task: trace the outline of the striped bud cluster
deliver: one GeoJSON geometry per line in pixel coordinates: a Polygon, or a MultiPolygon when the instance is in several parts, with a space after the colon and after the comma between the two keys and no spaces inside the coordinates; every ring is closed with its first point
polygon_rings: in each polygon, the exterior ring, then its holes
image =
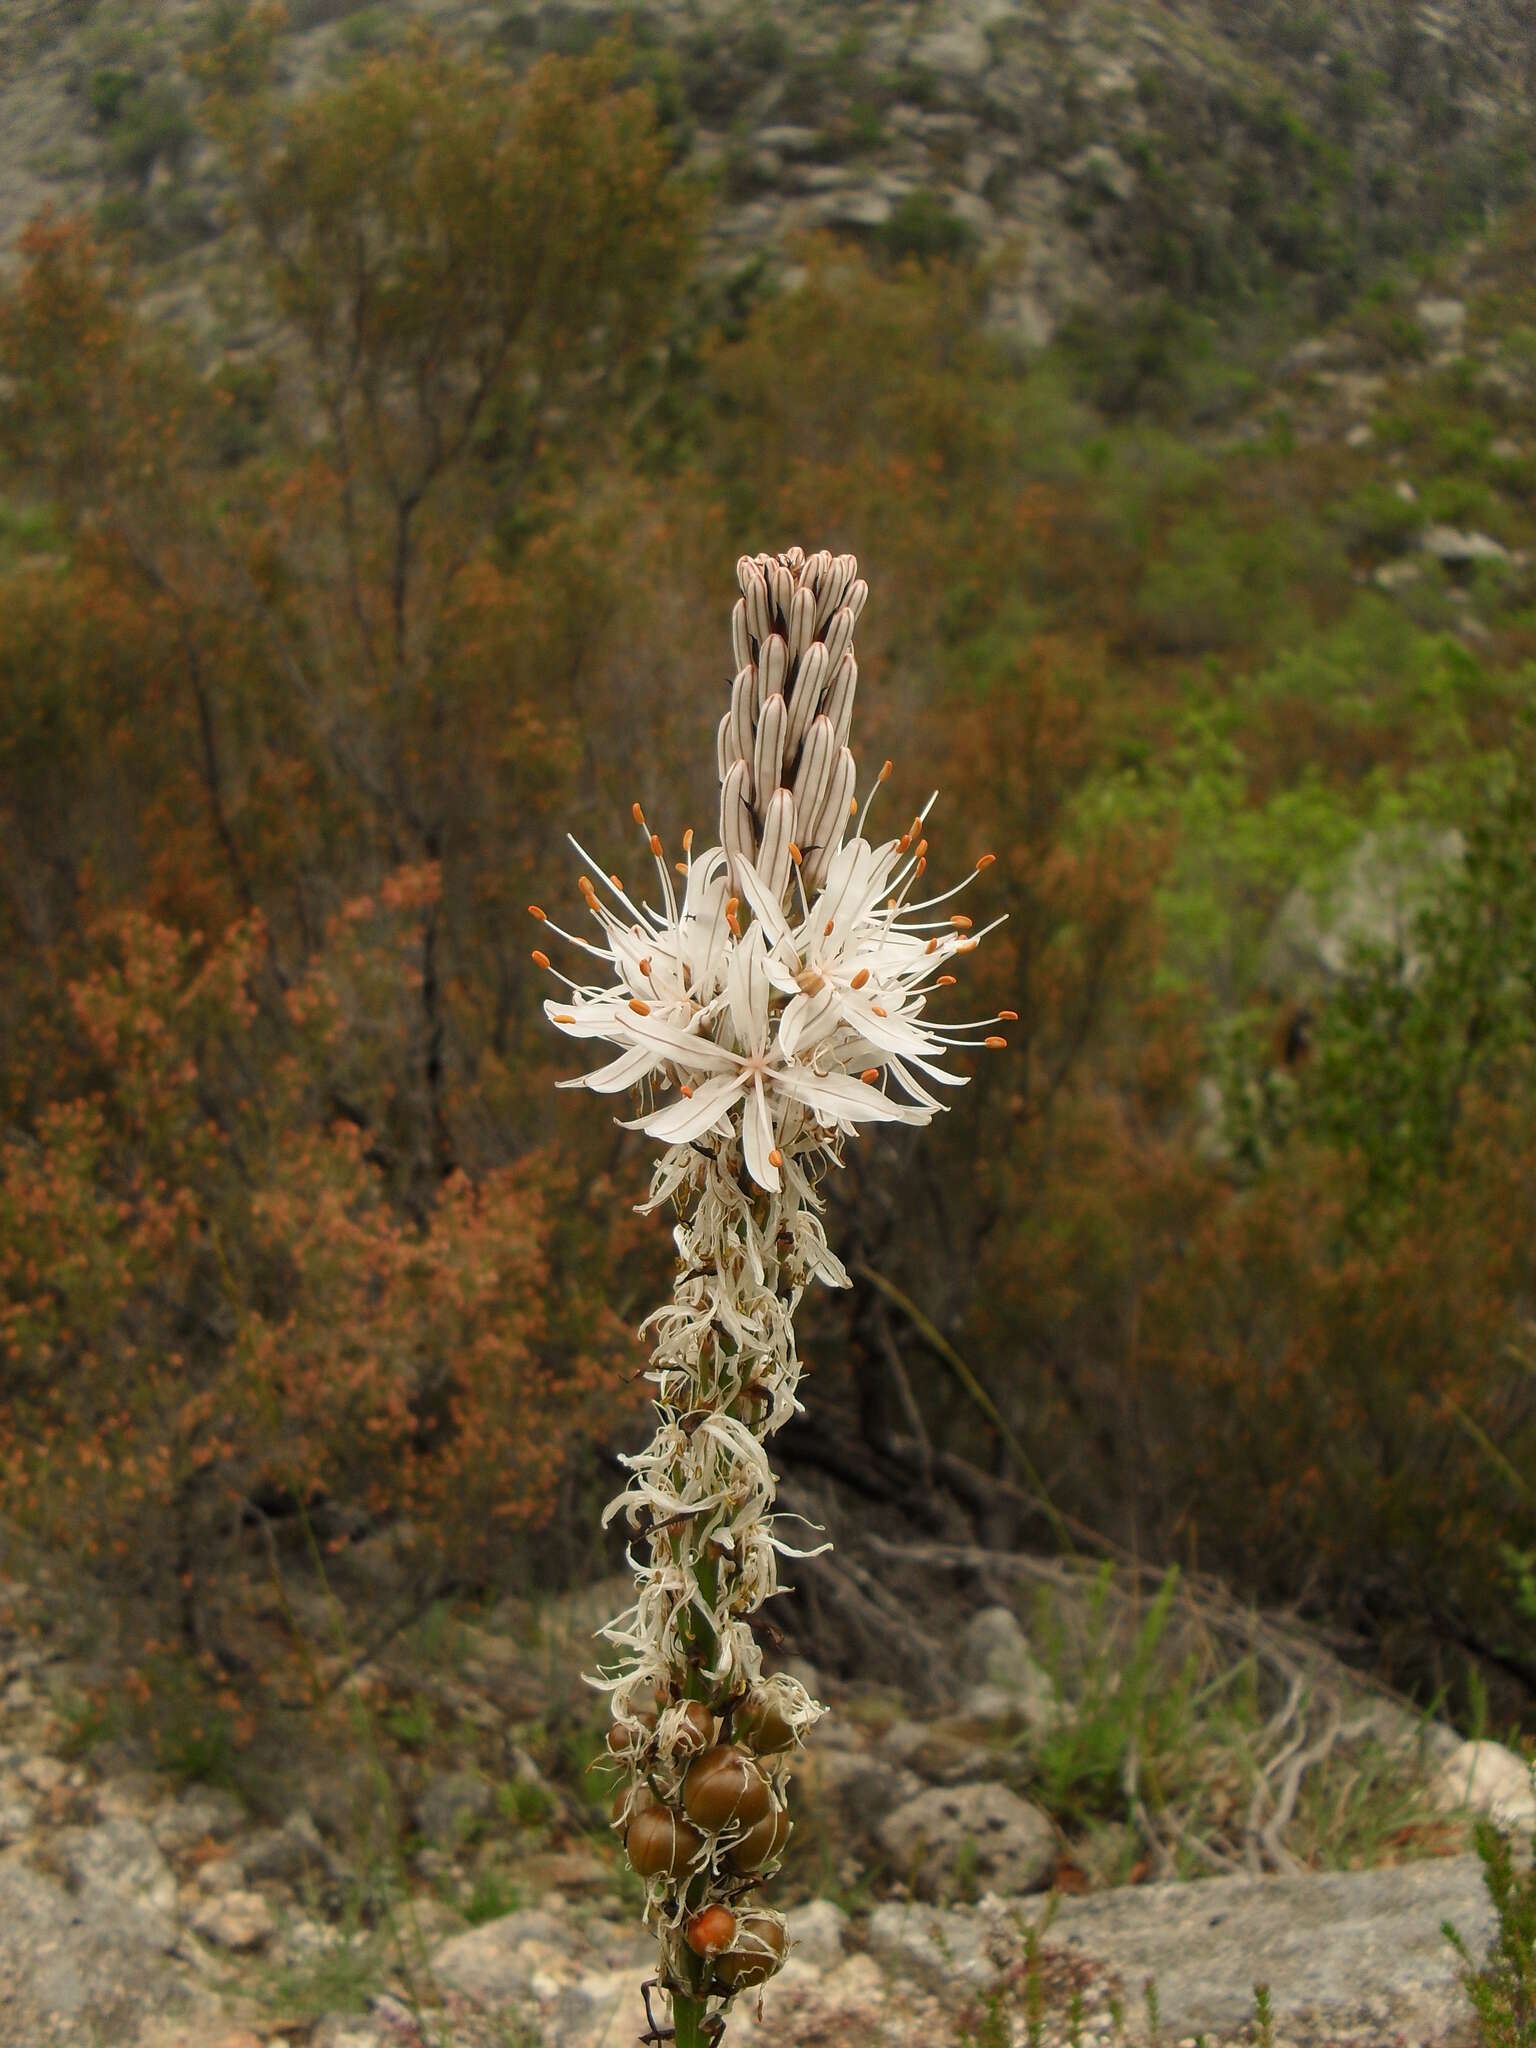
{"type": "Polygon", "coordinates": [[[868,593],[853,555],[811,554],[793,546],[778,555],[742,556],[736,567],[741,594],[730,620],[735,672],[716,740],[721,794],[720,842],[731,864],[731,888],[740,891],[739,860],[749,860],[773,897],[783,899],[797,863],[807,892],[820,887],[854,810],[856,767],[848,744],[858,673],[851,641],[868,593]]]}

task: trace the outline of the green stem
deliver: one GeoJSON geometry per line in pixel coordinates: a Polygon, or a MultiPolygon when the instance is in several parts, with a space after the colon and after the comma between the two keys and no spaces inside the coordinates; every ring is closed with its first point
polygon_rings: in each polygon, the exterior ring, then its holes
{"type": "Polygon", "coordinates": [[[707,2001],[679,1994],[673,1994],[673,2019],[675,2031],[674,2048],[708,2048],[704,2027],[707,2001]]]}

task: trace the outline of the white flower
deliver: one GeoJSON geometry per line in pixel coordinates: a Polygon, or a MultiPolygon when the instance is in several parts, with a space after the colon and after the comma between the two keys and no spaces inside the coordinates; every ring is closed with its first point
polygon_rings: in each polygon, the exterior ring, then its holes
{"type": "MultiPolygon", "coordinates": [[[[851,640],[867,594],[853,557],[791,550],[738,563],[742,597],[731,619],[736,672],[717,738],[722,844],[695,857],[686,833],[681,901],[658,839],[634,806],[659,878],[658,905],[642,905],[577,846],[595,938],[555,931],[591,963],[545,1011],[561,1032],[610,1047],[606,1063],[560,1084],[610,1095],[639,1092],[641,1113],[626,1121],[664,1146],[644,1209],[675,1203],[678,1268],[671,1297],[643,1323],[658,1426],[603,1519],[628,1523],[637,1597],[602,1633],[621,1661],[592,1682],[608,1691],[634,1783],[674,1803],[684,1767],[682,1679],[720,1704],[771,1694],[798,1740],[823,1711],[793,1680],[765,1678],[750,1618],[779,1588],[779,1559],[816,1555],[782,1539],[766,1440],[800,1409],[794,1313],[808,1284],[848,1285],[848,1275],[827,1244],[818,1184],[848,1138],[868,1123],[926,1124],[942,1105],[931,1086],[964,1082],[944,1061],[955,1047],[1000,1044],[989,1025],[943,1026],[928,1015],[930,999],[956,981],[948,964],[980,943],[969,918],[946,910],[957,890],[913,902],[927,865],[922,813],[901,838],[876,846],[863,836],[867,802],[849,839],[856,769],[847,742],[858,673],[851,640]]],[[[702,1898],[731,1896],[730,1831],[707,1836],[685,1870],[648,1878],[645,1909],[661,1936],[661,1977],[675,1995],[698,1981],[680,1932],[702,1898]]],[[[759,1759],[780,1803],[794,1756],[759,1759]]]]}

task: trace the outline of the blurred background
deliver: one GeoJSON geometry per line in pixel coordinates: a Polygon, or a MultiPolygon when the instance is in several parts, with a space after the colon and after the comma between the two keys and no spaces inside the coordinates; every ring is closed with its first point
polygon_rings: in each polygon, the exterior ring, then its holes
{"type": "Polygon", "coordinates": [[[955,876],[992,849],[981,907],[1010,917],[979,955],[955,1014],[1016,1008],[1021,1022],[931,1131],[861,1139],[832,1193],[831,1233],[855,1284],[802,1310],[809,1416],[776,1442],[787,1501],[837,1538],[775,1613],[782,1652],[922,1695],[944,1619],[996,1588],[989,1552],[1183,1582],[1295,1616],[1355,1668],[1472,1724],[1536,1729],[1536,217],[1530,12],[1513,0],[1198,0],[652,5],[10,0],[0,27],[0,1517],[12,1599],[89,1630],[69,1708],[80,1744],[139,1745],[189,1776],[240,1778],[367,1671],[406,1775],[445,1717],[378,1659],[423,1634],[609,1593],[623,1555],[596,1527],[620,1450],[649,1433],[634,1326],[670,1283],[666,1228],[635,1215],[650,1148],[553,1084],[571,1065],[542,1022],[527,903],[577,915],[567,830],[623,871],[636,797],[671,842],[689,822],[710,839],[736,555],[793,544],[855,551],[868,583],[855,740],[868,775],[890,754],[893,834],[937,785],[932,867],[955,876]]]}

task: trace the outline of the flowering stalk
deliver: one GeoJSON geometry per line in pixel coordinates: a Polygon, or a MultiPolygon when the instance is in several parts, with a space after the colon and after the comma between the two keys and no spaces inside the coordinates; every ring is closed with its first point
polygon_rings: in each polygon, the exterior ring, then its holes
{"type": "Polygon", "coordinates": [[[805,1556],[781,1537],[765,1440],[801,1407],[793,1313],[809,1282],[850,1284],[824,1233],[819,1182],[863,1123],[925,1124],[942,1105],[930,1088],[963,1081],[941,1064],[949,1047],[1004,1045],[989,1029],[1014,1013],[957,1028],[932,1023],[927,998],[955,981],[947,966],[985,936],[947,907],[991,855],[955,888],[914,901],[927,867],[926,808],[899,837],[875,846],[862,833],[884,765],[860,814],[848,741],[858,674],[852,636],[868,592],[853,557],[791,550],[741,560],[731,628],[736,671],[716,741],[721,782],[720,845],[696,854],[688,831],[675,867],[634,805],[657,875],[657,903],[643,906],[577,845],[595,938],[549,929],[594,964],[545,1010],[557,1029],[616,1049],[608,1063],[563,1085],[641,1097],[641,1114],[625,1123],[663,1144],[645,1209],[674,1204],[678,1270],[670,1300],[645,1321],[658,1429],[603,1519],[626,1518],[637,1599],[601,1633],[621,1652],[617,1667],[592,1681],[610,1693],[609,1751],[622,1777],[612,1811],[660,1943],[658,1983],[671,1997],[677,2048],[719,2041],[729,2000],[778,1971],[787,1951],[785,1921],[757,1899],[788,1841],[787,1783],[806,1734],[825,1710],[788,1674],[765,1676],[751,1620],[778,1589],[779,1557],[805,1556]]]}

